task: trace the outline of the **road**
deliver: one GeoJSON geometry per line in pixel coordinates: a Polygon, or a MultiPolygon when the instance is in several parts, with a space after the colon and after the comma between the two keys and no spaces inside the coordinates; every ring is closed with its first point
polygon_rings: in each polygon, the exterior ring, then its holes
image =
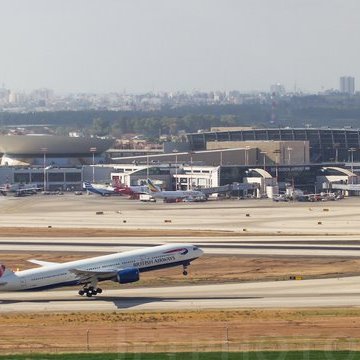
{"type": "Polygon", "coordinates": [[[93,298],[80,297],[75,289],[30,293],[0,293],[0,313],[17,312],[56,312],[128,310],[151,311],[202,310],[211,309],[248,308],[288,308],[360,306],[360,277],[349,277],[336,279],[323,279],[292,281],[241,283],[176,287],[146,288],[105,290],[103,294],[93,298]]]}

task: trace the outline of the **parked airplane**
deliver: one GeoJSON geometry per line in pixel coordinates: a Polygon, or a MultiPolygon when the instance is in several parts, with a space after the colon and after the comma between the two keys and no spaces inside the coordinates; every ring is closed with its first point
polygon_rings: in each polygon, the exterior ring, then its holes
{"type": "Polygon", "coordinates": [[[43,189],[42,188],[32,184],[25,184],[27,185],[21,184],[5,184],[1,186],[0,187],[0,193],[5,196],[9,193],[13,193],[16,196],[30,195],[35,194],[39,191],[43,189]]]}
{"type": "Polygon", "coordinates": [[[136,186],[129,186],[121,184],[118,184],[117,186],[118,190],[122,195],[126,195],[133,196],[140,194],[148,194],[149,192],[149,190],[147,186],[140,186],[142,185],[136,186]]]}
{"type": "Polygon", "coordinates": [[[89,182],[84,182],[83,185],[84,190],[93,193],[103,196],[120,195],[121,195],[120,191],[115,187],[111,185],[103,184],[93,184],[89,182]]]}
{"type": "Polygon", "coordinates": [[[205,194],[200,191],[196,190],[184,190],[166,191],[162,190],[158,187],[149,179],[147,179],[148,188],[149,188],[151,194],[154,198],[169,199],[178,199],[199,200],[205,200],[206,198],[205,194]]]}
{"type": "Polygon", "coordinates": [[[78,294],[89,297],[102,293],[102,289],[97,286],[98,282],[109,280],[123,284],[135,282],[140,279],[140,273],[148,271],[177,266],[183,266],[183,275],[187,275],[187,268],[192,261],[203,255],[203,251],[196,246],[188,244],[167,244],[146,249],[136,250],[63,263],[50,262],[35,260],[29,260],[30,262],[40,265],[41,267],[27,270],[14,272],[10,270],[6,269],[4,265],[0,265],[0,291],[26,291],[31,290],[35,291],[68,286],[83,285],[78,294]]]}

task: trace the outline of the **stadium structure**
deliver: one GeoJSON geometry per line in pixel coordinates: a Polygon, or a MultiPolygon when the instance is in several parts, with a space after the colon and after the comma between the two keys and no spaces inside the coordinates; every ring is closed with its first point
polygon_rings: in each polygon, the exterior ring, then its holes
{"type": "Polygon", "coordinates": [[[114,141],[111,139],[105,139],[94,137],[76,137],[30,134],[32,135],[0,135],[0,145],[1,165],[16,166],[43,166],[45,160],[47,165],[64,166],[78,166],[92,163],[94,157],[96,157],[96,163],[105,161],[102,157],[106,150],[110,148],[114,141]]]}
{"type": "Polygon", "coordinates": [[[305,128],[273,128],[251,129],[247,128],[227,129],[222,128],[209,131],[194,133],[188,133],[187,136],[191,149],[194,151],[207,149],[210,142],[263,141],[309,141],[310,163],[336,162],[349,162],[352,157],[352,161],[360,161],[360,129],[353,129],[305,128]]]}

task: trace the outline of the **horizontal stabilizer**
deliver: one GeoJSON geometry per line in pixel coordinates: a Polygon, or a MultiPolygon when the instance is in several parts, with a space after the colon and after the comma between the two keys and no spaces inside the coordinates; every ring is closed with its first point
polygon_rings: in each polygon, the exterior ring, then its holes
{"type": "Polygon", "coordinates": [[[27,261],[41,266],[53,266],[58,264],[60,263],[54,262],[43,261],[41,260],[31,259],[27,261]]]}

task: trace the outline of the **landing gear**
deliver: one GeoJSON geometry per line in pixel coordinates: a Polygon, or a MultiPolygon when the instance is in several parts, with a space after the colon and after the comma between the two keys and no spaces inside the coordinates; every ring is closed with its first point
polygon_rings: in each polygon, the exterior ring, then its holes
{"type": "Polygon", "coordinates": [[[87,287],[85,286],[83,289],[79,290],[78,294],[81,296],[86,295],[87,297],[91,297],[102,293],[102,289],[100,288],[94,288],[93,286],[87,287]]]}
{"type": "Polygon", "coordinates": [[[183,275],[186,276],[188,275],[187,266],[188,265],[183,265],[183,275]]]}

